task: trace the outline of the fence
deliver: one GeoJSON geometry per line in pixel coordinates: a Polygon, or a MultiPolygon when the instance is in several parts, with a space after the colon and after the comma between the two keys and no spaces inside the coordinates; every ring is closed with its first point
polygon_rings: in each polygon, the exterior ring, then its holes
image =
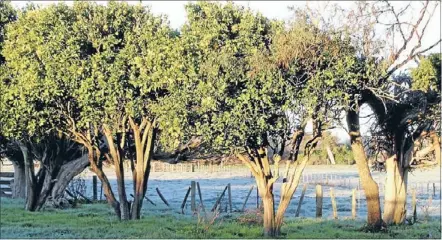
{"type": "Polygon", "coordinates": [[[9,198],[12,196],[12,185],[14,181],[13,176],[14,178],[14,173],[12,172],[0,172],[0,197],[4,197],[9,198]]]}
{"type": "MultiPolygon", "coordinates": [[[[243,168],[242,165],[235,165],[217,164],[213,164],[212,162],[208,162],[202,163],[204,162],[182,163],[172,164],[164,162],[151,162],[151,172],[227,172],[237,168],[243,168]]],[[[130,169],[129,167],[125,169],[130,169]]]]}

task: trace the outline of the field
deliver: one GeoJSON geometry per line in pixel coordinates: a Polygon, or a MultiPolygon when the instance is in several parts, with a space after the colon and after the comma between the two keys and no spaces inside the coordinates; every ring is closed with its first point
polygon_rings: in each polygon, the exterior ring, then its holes
{"type": "MultiPolygon", "coordinates": [[[[236,166],[221,172],[202,171],[198,172],[151,172],[147,197],[154,202],[155,206],[145,201],[143,208],[143,220],[136,222],[119,222],[106,204],[84,204],[75,209],[59,210],[48,207],[41,213],[30,213],[22,210],[23,203],[7,199],[1,200],[1,238],[168,238],[261,238],[261,227],[256,209],[256,190],[253,191],[246,206],[246,213],[240,213],[246,196],[251,186],[255,185],[254,179],[250,177],[250,173],[244,167],[236,166]],[[222,212],[212,224],[199,221],[202,217],[192,216],[189,203],[186,206],[184,215],[180,213],[180,206],[191,181],[200,182],[205,209],[210,209],[227,184],[231,184],[233,213],[222,212]],[[160,190],[171,206],[165,206],[157,194],[155,188],[160,190]]],[[[302,206],[299,219],[294,217],[302,187],[298,188],[286,214],[286,222],[282,230],[286,238],[440,238],[441,227],[440,214],[440,169],[417,170],[409,175],[409,190],[415,188],[417,193],[418,222],[414,225],[392,226],[382,233],[366,233],[360,230],[366,217],[365,202],[362,190],[358,190],[357,220],[351,220],[351,190],[358,187],[358,175],[354,166],[308,166],[304,173],[303,182],[309,184],[302,206]],[[317,182],[323,185],[324,196],[323,219],[315,219],[315,197],[314,186],[317,182]],[[338,220],[333,220],[329,188],[334,187],[338,209],[338,220]]],[[[86,195],[92,197],[92,172],[85,171],[82,176],[86,181],[86,195]]],[[[385,174],[381,173],[373,173],[381,188],[381,196],[385,174]]],[[[110,168],[105,170],[115,188],[115,176],[110,168]]],[[[275,185],[275,197],[278,202],[280,182],[275,185]]],[[[130,174],[126,174],[128,190],[132,189],[130,174]]],[[[222,211],[227,209],[227,197],[224,197],[221,206],[222,211]]],[[[411,209],[411,195],[407,202],[408,207],[407,216],[410,217],[411,209]]],[[[98,184],[98,194],[100,199],[100,184],[98,184]]]]}
{"type": "MultiPolygon", "coordinates": [[[[119,222],[105,204],[86,204],[74,209],[58,210],[49,208],[42,212],[33,213],[24,211],[22,207],[23,202],[19,202],[8,199],[2,199],[0,212],[1,220],[0,235],[2,239],[21,238],[261,238],[261,225],[251,222],[244,221],[245,217],[237,213],[221,216],[212,224],[198,223],[198,217],[193,217],[189,215],[181,215],[175,214],[169,210],[151,208],[140,221],[132,222],[119,222]]],[[[440,221],[436,219],[422,220],[412,226],[393,226],[380,233],[372,233],[360,231],[363,221],[343,220],[327,220],[298,218],[300,219],[288,219],[283,227],[283,238],[412,238],[440,238],[440,221]]]]}
{"type": "MultiPolygon", "coordinates": [[[[231,185],[233,211],[242,209],[246,197],[251,187],[256,185],[254,178],[251,178],[250,173],[245,167],[233,166],[232,168],[214,172],[207,170],[199,172],[152,172],[150,177],[147,196],[158,206],[164,206],[156,191],[156,187],[160,190],[175,212],[180,212],[180,206],[192,180],[200,183],[204,207],[211,208],[228,183],[231,185]]],[[[286,217],[293,217],[295,213],[302,190],[302,184],[307,183],[308,185],[304,200],[301,207],[300,216],[305,217],[315,217],[315,187],[316,183],[323,185],[323,217],[332,218],[332,210],[330,196],[330,187],[334,187],[339,217],[351,217],[351,203],[352,189],[357,189],[357,216],[361,219],[366,219],[366,203],[363,191],[358,186],[359,180],[356,166],[340,165],[309,165],[304,172],[303,181],[296,191],[293,199],[286,213],[286,217]]],[[[440,169],[434,168],[429,170],[416,170],[409,174],[408,212],[411,213],[411,192],[415,187],[417,198],[417,210],[419,215],[427,215],[433,217],[440,217],[441,204],[440,169]],[[433,192],[433,182],[435,188],[433,192]]],[[[374,172],[373,176],[380,186],[381,202],[383,204],[385,173],[374,172]]],[[[86,171],[83,175],[87,183],[86,196],[92,197],[92,173],[86,171]]],[[[255,187],[246,205],[246,209],[256,209],[256,189],[255,187]]],[[[114,189],[116,189],[116,180],[114,170],[109,168],[106,173],[114,189]]],[[[279,202],[279,192],[282,181],[280,178],[274,186],[275,200],[279,202]]],[[[132,186],[130,173],[126,173],[126,188],[130,193],[132,186]]],[[[224,210],[227,206],[227,196],[221,202],[224,210]]],[[[154,205],[148,203],[143,207],[148,209],[154,205]]],[[[100,195],[100,184],[98,184],[98,195],[100,195]]]]}

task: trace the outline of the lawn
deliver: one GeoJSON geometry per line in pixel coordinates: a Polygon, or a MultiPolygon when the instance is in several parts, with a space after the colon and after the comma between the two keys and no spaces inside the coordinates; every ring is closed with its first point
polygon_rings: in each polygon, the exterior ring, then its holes
{"type": "MultiPolygon", "coordinates": [[[[261,225],[245,219],[254,220],[253,215],[241,215],[237,213],[229,216],[218,217],[212,225],[199,221],[197,216],[183,215],[176,214],[174,210],[160,209],[153,209],[146,213],[140,221],[119,222],[106,204],[84,204],[72,209],[61,210],[48,208],[41,212],[27,212],[23,210],[23,202],[9,199],[1,199],[0,220],[0,237],[4,239],[19,238],[261,238],[261,225]]],[[[441,238],[441,228],[440,219],[432,219],[422,220],[413,225],[391,226],[383,233],[372,233],[361,231],[364,222],[351,220],[333,220],[301,219],[288,219],[283,227],[283,238],[413,238],[441,238]]]]}

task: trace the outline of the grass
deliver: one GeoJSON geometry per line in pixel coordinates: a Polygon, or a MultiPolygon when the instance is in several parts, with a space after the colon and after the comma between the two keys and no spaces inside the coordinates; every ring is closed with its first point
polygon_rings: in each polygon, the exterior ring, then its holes
{"type": "MultiPolygon", "coordinates": [[[[237,220],[240,215],[234,215],[221,217],[212,225],[199,223],[196,216],[174,214],[174,210],[156,209],[151,209],[138,221],[119,222],[106,204],[93,204],[81,205],[77,208],[62,210],[48,208],[41,212],[27,212],[23,210],[23,202],[9,199],[0,199],[0,238],[10,239],[15,238],[170,238],[258,238],[262,238],[261,226],[255,223],[250,224],[246,222],[237,220]]],[[[387,231],[380,233],[368,233],[360,230],[363,225],[362,221],[346,220],[335,220],[303,219],[288,219],[282,229],[283,238],[410,238],[420,239],[425,238],[435,238],[440,239],[441,235],[440,219],[419,222],[414,225],[394,226],[389,227],[387,231]]]]}

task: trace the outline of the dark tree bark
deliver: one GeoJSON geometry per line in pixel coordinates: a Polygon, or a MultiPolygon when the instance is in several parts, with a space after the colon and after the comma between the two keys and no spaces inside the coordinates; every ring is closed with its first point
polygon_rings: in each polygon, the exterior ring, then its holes
{"type": "Polygon", "coordinates": [[[61,200],[64,195],[64,193],[72,179],[83,171],[89,164],[87,154],[81,157],[64,165],[60,170],[57,176],[56,181],[54,185],[50,194],[53,202],[58,206],[61,200]]]}
{"type": "Polygon", "coordinates": [[[22,161],[11,161],[13,165],[14,169],[14,181],[12,185],[12,198],[20,198],[25,199],[26,197],[26,183],[25,168],[24,163],[22,158],[22,161]]]}

